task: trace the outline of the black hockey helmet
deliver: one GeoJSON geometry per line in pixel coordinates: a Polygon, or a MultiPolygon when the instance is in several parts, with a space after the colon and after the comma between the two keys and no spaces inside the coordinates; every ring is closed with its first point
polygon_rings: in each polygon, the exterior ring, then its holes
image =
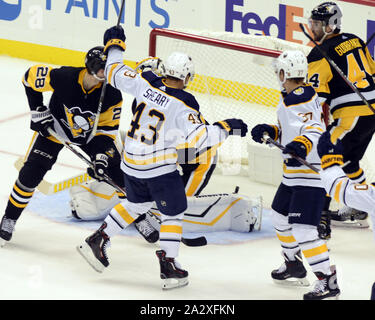
{"type": "Polygon", "coordinates": [[[341,29],[342,12],[339,6],[334,2],[325,2],[320,4],[314,8],[313,9],[311,13],[310,19],[315,20],[323,21],[325,26],[326,25],[327,25],[331,27],[331,29],[337,32],[341,29]]]}
{"type": "Polygon", "coordinates": [[[101,46],[97,46],[95,47],[90,49],[87,53],[85,59],[85,65],[87,69],[90,74],[95,75],[100,69],[104,69],[105,67],[106,62],[107,58],[105,54],[103,52],[105,47],[101,46]]]}

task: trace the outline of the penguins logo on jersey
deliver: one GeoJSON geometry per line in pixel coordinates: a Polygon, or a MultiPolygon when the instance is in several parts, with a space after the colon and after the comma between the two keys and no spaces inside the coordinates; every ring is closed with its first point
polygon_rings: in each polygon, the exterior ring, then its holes
{"type": "Polygon", "coordinates": [[[69,109],[64,105],[65,112],[67,121],[63,119],[61,119],[65,126],[70,129],[71,133],[74,138],[81,137],[85,138],[87,133],[91,131],[95,120],[95,116],[92,112],[88,111],[83,112],[79,107],[74,107],[69,109]]]}

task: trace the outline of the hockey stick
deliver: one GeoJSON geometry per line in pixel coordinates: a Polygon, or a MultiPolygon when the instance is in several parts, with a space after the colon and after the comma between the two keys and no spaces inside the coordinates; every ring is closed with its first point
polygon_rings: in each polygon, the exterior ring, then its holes
{"type": "MultiPolygon", "coordinates": [[[[300,157],[289,153],[290,155],[302,164],[308,167],[317,173],[319,173],[319,169],[312,165],[308,162],[300,157]]],[[[272,144],[277,147],[281,150],[285,150],[285,148],[283,145],[268,137],[269,138],[263,138],[262,140],[271,144],[272,144]]]]}
{"type": "Polygon", "coordinates": [[[304,27],[302,23],[299,24],[299,25],[302,31],[306,36],[307,38],[313,42],[320,52],[328,62],[336,71],[344,81],[361,99],[374,114],[375,114],[375,110],[367,100],[362,94],[354,85],[352,82],[350,82],[342,71],[332,59],[324,52],[313,38],[306,32],[304,27]]]}
{"type": "MultiPolygon", "coordinates": [[[[201,237],[191,238],[186,238],[182,237],[181,239],[181,242],[187,246],[194,247],[203,246],[207,245],[207,239],[203,236],[199,236],[201,237]]],[[[159,224],[161,225],[162,222],[160,218],[155,214],[154,214],[150,211],[145,214],[148,215],[153,219],[159,224]]]]}
{"type": "MultiPolygon", "coordinates": [[[[74,148],[55,132],[50,128],[48,128],[48,132],[54,137],[68,149],[71,151],[82,160],[91,168],[94,169],[94,166],[92,162],[74,148]]],[[[116,189],[124,194],[126,194],[125,190],[114,182],[108,175],[104,174],[104,181],[106,182],[116,189]]]]}
{"type": "MultiPolygon", "coordinates": [[[[88,181],[92,179],[86,172],[84,172],[80,174],[64,180],[55,183],[47,182],[49,181],[43,179],[37,188],[40,192],[46,195],[52,195],[70,188],[76,185],[78,185],[88,181]]],[[[14,164],[15,167],[19,172],[23,166],[24,162],[24,158],[23,157],[19,157],[14,164]]]]}
{"type": "MultiPolygon", "coordinates": [[[[103,84],[99,100],[97,112],[93,128],[91,133],[91,137],[95,136],[97,131],[97,127],[99,122],[99,119],[103,104],[105,94],[107,85],[107,79],[105,79],[103,84]]],[[[121,20],[121,18],[124,8],[125,0],[122,0],[121,6],[117,22],[117,28],[120,24],[121,20]]]]}

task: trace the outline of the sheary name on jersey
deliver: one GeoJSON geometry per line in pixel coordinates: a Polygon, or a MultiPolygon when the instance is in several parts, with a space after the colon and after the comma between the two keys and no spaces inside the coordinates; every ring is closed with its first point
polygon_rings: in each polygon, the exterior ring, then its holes
{"type": "Polygon", "coordinates": [[[107,60],[106,74],[109,84],[134,96],[138,104],[134,106],[132,122],[125,138],[124,145],[123,159],[121,167],[126,174],[140,178],[150,178],[169,173],[177,169],[178,150],[193,148],[197,150],[206,150],[210,147],[218,147],[227,137],[226,132],[218,126],[206,124],[199,112],[199,105],[194,96],[183,90],[170,87],[166,84],[163,78],[150,71],[142,72],[140,75],[122,63],[122,52],[114,47],[109,52],[107,60]]]}

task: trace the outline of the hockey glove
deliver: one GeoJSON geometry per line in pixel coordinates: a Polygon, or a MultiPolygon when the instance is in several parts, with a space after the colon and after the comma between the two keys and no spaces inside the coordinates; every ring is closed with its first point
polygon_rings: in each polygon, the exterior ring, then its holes
{"type": "Polygon", "coordinates": [[[139,62],[138,62],[135,68],[135,69],[136,72],[141,71],[139,72],[150,71],[155,71],[157,72],[161,62],[161,59],[156,57],[149,57],[139,62]]]}
{"type": "Polygon", "coordinates": [[[253,128],[251,132],[252,138],[255,142],[262,143],[263,143],[263,138],[265,134],[269,134],[268,135],[271,139],[276,140],[278,139],[278,129],[276,126],[265,124],[259,124],[254,127],[253,128]]]}
{"type": "Polygon", "coordinates": [[[115,26],[110,28],[105,31],[104,36],[103,42],[105,47],[104,50],[104,54],[107,54],[110,47],[116,47],[123,51],[125,51],[126,48],[125,43],[126,37],[124,31],[124,29],[120,26],[115,26]]]}
{"type": "Polygon", "coordinates": [[[104,154],[100,153],[99,153],[95,155],[97,156],[93,162],[93,168],[91,167],[90,166],[87,170],[88,174],[93,178],[97,179],[98,181],[102,181],[104,180],[104,176],[107,175],[108,165],[108,156],[104,154]]]}
{"type": "Polygon", "coordinates": [[[320,137],[318,142],[317,149],[319,156],[321,159],[321,165],[323,170],[335,165],[343,165],[343,156],[342,154],[343,150],[342,144],[340,139],[337,140],[336,144],[332,144],[329,131],[325,131],[320,137]]]}
{"type": "Polygon", "coordinates": [[[216,125],[223,129],[230,135],[240,135],[241,137],[245,137],[248,131],[248,128],[246,123],[245,123],[240,119],[236,119],[232,118],[234,119],[228,119],[216,122],[212,125],[216,125]]]}
{"type": "Polygon", "coordinates": [[[35,131],[39,132],[42,136],[47,137],[51,135],[48,132],[48,128],[52,127],[54,121],[49,109],[45,106],[40,106],[35,110],[31,111],[31,121],[30,128],[34,131],[35,131]]]}
{"type": "MultiPolygon", "coordinates": [[[[311,151],[312,147],[312,143],[307,137],[303,136],[297,136],[297,137],[292,140],[294,141],[292,141],[286,145],[283,151],[283,154],[291,154],[299,157],[303,159],[306,159],[307,154],[311,151]]],[[[285,162],[287,166],[296,167],[298,167],[302,165],[299,161],[293,158],[288,158],[285,162]]]]}

